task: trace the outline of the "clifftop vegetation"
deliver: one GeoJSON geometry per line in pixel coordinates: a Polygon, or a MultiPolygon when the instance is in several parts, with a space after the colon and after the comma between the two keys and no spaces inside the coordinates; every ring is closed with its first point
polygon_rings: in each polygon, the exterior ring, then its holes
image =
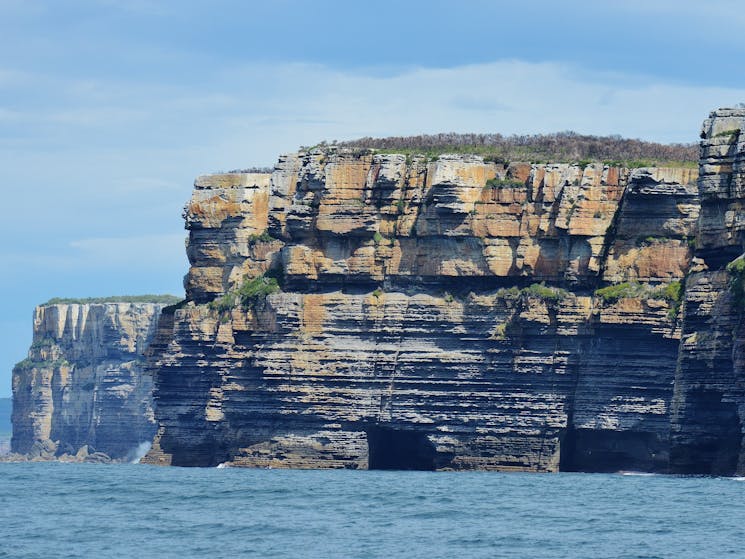
{"type": "Polygon", "coordinates": [[[147,294],[143,295],[131,295],[100,297],[78,298],[53,298],[40,305],[45,306],[57,304],[83,304],[106,303],[151,303],[171,305],[180,302],[182,298],[171,295],[164,295],[147,294]]]}
{"type": "Polygon", "coordinates": [[[550,134],[532,135],[470,134],[445,133],[426,135],[377,138],[366,137],[355,140],[329,144],[324,142],[316,147],[336,147],[371,149],[385,153],[421,154],[431,157],[446,153],[470,153],[482,155],[485,159],[498,162],[521,161],[536,163],[554,162],[579,163],[599,162],[630,167],[653,166],[674,166],[695,167],[698,160],[698,144],[665,144],[625,138],[617,135],[607,136],[584,135],[569,131],[550,134]]]}

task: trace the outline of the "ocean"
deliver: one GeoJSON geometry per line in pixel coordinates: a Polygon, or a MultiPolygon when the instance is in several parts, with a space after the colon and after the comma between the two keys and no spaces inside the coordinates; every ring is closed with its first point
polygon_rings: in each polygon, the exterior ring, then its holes
{"type": "Polygon", "coordinates": [[[0,558],[76,558],[80,557],[189,558],[462,558],[678,558],[745,557],[745,483],[742,478],[722,478],[587,474],[533,474],[477,472],[314,471],[162,468],[142,465],[96,465],[50,463],[4,464],[0,464],[0,558]]]}

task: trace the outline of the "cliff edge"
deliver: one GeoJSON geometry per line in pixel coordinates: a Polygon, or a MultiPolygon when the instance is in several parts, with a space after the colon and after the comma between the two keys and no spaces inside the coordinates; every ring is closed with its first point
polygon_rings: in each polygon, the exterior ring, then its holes
{"type": "Polygon", "coordinates": [[[132,460],[147,450],[156,430],[152,400],[153,382],[151,377],[143,374],[144,351],[156,331],[158,318],[166,303],[126,302],[52,303],[37,306],[34,312],[33,340],[28,358],[17,364],[13,371],[13,433],[10,450],[29,459],[45,459],[132,460]]]}
{"type": "Polygon", "coordinates": [[[198,466],[302,467],[615,471],[621,469],[667,471],[670,458],[670,418],[681,333],[680,297],[695,253],[700,208],[697,170],[686,168],[629,168],[610,165],[499,163],[474,155],[417,156],[376,153],[365,149],[323,148],[282,156],[272,173],[234,173],[199,177],[184,214],[189,235],[185,303],[164,313],[147,362],[154,375],[158,434],[146,462],[198,466]]]}

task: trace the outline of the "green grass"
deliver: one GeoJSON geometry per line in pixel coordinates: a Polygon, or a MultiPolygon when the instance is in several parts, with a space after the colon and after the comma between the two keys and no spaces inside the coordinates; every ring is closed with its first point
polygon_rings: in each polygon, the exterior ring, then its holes
{"type": "Polygon", "coordinates": [[[255,307],[256,304],[265,300],[268,295],[280,291],[280,287],[277,279],[265,275],[246,280],[237,291],[237,295],[243,308],[245,309],[255,307]]]}
{"type": "Polygon", "coordinates": [[[518,287],[514,286],[507,288],[501,288],[496,291],[496,296],[504,300],[511,300],[513,301],[519,299],[521,291],[518,287]]]}
{"type": "Polygon", "coordinates": [[[736,138],[740,134],[741,130],[739,129],[731,129],[733,130],[729,130],[723,131],[718,133],[713,136],[714,138],[721,137],[729,137],[732,139],[736,138]]]}
{"type": "Polygon", "coordinates": [[[394,241],[384,236],[380,233],[379,232],[375,232],[373,236],[373,240],[376,245],[386,245],[390,246],[394,244],[394,241]]]}
{"type": "Polygon", "coordinates": [[[624,298],[638,297],[641,293],[641,285],[637,283],[625,282],[613,285],[595,290],[595,295],[607,303],[613,303],[624,298]]]}
{"type": "Polygon", "coordinates": [[[40,305],[45,306],[59,304],[86,304],[109,303],[149,303],[173,305],[181,301],[182,299],[173,295],[161,295],[148,294],[144,295],[131,295],[100,297],[78,298],[53,298],[40,305]]]}
{"type": "Polygon", "coordinates": [[[545,301],[559,301],[565,298],[568,294],[567,290],[555,287],[546,286],[544,282],[539,283],[535,283],[520,290],[520,293],[528,297],[532,297],[541,299],[545,301]]]}
{"type": "Polygon", "coordinates": [[[641,286],[637,283],[624,282],[611,285],[595,290],[595,295],[607,303],[614,303],[621,299],[627,299],[630,297],[635,297],[639,295],[639,290],[641,286]]]}
{"type": "Polygon", "coordinates": [[[487,180],[486,184],[486,188],[494,189],[505,188],[521,188],[525,187],[525,183],[522,181],[511,179],[504,179],[495,178],[487,180]]]}
{"type": "Polygon", "coordinates": [[[229,292],[221,296],[208,303],[208,307],[219,312],[224,312],[232,310],[236,305],[236,296],[234,292],[229,292]]]}
{"type": "Polygon", "coordinates": [[[732,261],[726,266],[726,270],[730,277],[729,286],[731,292],[738,307],[742,308],[745,307],[745,258],[740,257],[732,261]]]}
{"type": "Polygon", "coordinates": [[[209,308],[222,312],[230,311],[239,304],[245,310],[250,309],[254,309],[263,304],[267,296],[281,290],[278,280],[274,277],[263,275],[253,278],[248,278],[242,283],[240,287],[221,296],[212,301],[208,304],[209,308]]]}
{"type": "Polygon", "coordinates": [[[270,235],[266,229],[265,231],[260,234],[253,234],[248,237],[248,245],[252,246],[259,242],[264,243],[268,243],[278,239],[276,239],[270,235]]]}
{"type": "Polygon", "coordinates": [[[608,286],[595,290],[595,295],[601,299],[606,303],[614,303],[621,299],[628,298],[662,299],[668,301],[676,309],[676,313],[682,298],[683,290],[683,284],[679,281],[674,281],[662,287],[655,287],[635,282],[625,282],[608,286]]]}
{"type": "Polygon", "coordinates": [[[679,281],[673,281],[660,290],[662,297],[667,300],[674,303],[680,303],[682,299],[683,291],[683,284],[679,281]]]}

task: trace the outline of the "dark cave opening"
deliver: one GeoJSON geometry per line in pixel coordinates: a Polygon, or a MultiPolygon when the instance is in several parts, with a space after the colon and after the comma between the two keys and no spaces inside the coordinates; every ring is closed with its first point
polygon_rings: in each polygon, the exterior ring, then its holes
{"type": "Polygon", "coordinates": [[[436,452],[432,443],[428,440],[426,433],[408,430],[402,430],[376,425],[367,429],[368,451],[368,470],[412,470],[431,471],[435,470],[435,460],[436,452]]]}
{"type": "Polygon", "coordinates": [[[655,433],[639,431],[624,431],[581,429],[569,428],[561,444],[560,459],[560,471],[575,472],[600,472],[609,473],[627,470],[649,472],[662,472],[666,470],[669,453],[669,446],[667,440],[661,440],[655,433]]]}

